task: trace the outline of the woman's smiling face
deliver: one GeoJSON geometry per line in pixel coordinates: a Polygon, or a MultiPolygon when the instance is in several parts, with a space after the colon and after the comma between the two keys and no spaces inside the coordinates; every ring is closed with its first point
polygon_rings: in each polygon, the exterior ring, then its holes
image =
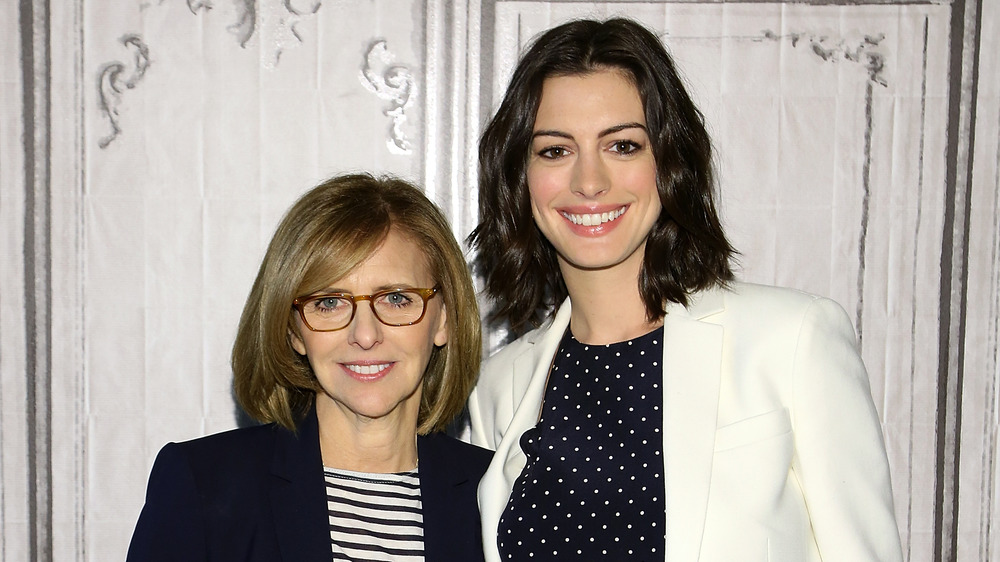
{"type": "MultiPolygon", "coordinates": [[[[416,426],[421,394],[422,379],[434,348],[447,342],[446,313],[442,295],[427,300],[425,314],[420,322],[407,326],[386,326],[375,317],[367,300],[358,301],[355,316],[348,326],[338,331],[313,332],[296,316],[298,334],[291,334],[292,347],[306,357],[323,390],[317,392],[316,407],[321,424],[331,416],[352,422],[390,419],[407,427],[416,426]]],[[[407,288],[433,288],[435,283],[423,250],[408,237],[393,228],[380,247],[346,276],[331,283],[322,293],[338,292],[365,295],[386,289],[407,288]]]]}
{"type": "Polygon", "coordinates": [[[533,218],[543,234],[556,250],[564,276],[568,268],[582,270],[606,269],[624,266],[638,270],[642,262],[646,237],[660,214],[661,205],[656,185],[656,166],[647,130],[643,105],[637,89],[621,71],[607,69],[583,75],[553,76],[545,80],[534,126],[527,176],[533,218]]]}

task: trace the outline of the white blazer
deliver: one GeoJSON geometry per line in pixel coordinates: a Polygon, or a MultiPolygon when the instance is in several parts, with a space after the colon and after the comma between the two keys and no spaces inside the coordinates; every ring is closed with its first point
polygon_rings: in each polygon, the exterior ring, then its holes
{"type": "MultiPolygon", "coordinates": [[[[854,331],[843,309],[833,301],[787,289],[737,283],[730,289],[714,289],[695,295],[688,307],[670,305],[664,320],[663,353],[663,447],[666,505],[666,561],[856,562],[902,560],[883,439],[865,368],[857,351],[854,331]]],[[[513,485],[527,462],[518,439],[538,421],[551,362],[570,320],[571,305],[567,299],[553,319],[500,350],[486,361],[470,400],[471,441],[497,451],[478,489],[487,561],[500,562],[496,539],[498,524],[513,485]]]]}

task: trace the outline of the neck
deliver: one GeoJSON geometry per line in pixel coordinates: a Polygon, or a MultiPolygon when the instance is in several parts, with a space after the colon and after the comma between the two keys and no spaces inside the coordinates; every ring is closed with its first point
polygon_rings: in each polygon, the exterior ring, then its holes
{"type": "Polygon", "coordinates": [[[408,471],[417,467],[416,416],[411,420],[404,420],[397,416],[390,419],[371,419],[345,412],[337,405],[318,399],[317,404],[322,461],[328,467],[359,472],[382,473],[395,473],[408,471]]]}
{"type": "Polygon", "coordinates": [[[613,267],[596,270],[582,270],[560,261],[560,269],[572,303],[570,326],[574,337],[582,343],[597,345],[626,341],[647,333],[662,324],[662,317],[649,323],[646,313],[646,308],[639,292],[638,283],[641,261],[641,256],[637,259],[631,259],[613,267]]]}

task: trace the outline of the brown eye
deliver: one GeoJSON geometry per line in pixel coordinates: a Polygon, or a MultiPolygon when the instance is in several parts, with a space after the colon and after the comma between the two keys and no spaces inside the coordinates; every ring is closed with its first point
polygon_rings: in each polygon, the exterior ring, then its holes
{"type": "Polygon", "coordinates": [[[538,156],[548,159],[556,159],[564,157],[569,152],[563,147],[556,146],[554,147],[548,147],[538,152],[538,156]]]}
{"type": "Polygon", "coordinates": [[[642,149],[642,146],[633,141],[627,140],[621,140],[613,143],[610,151],[624,155],[630,155],[642,149]]]}

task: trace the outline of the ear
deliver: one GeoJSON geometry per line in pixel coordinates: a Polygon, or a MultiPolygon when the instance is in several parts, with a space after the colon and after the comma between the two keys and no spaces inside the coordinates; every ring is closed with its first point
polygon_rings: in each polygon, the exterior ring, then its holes
{"type": "Polygon", "coordinates": [[[444,346],[448,341],[447,310],[446,305],[442,304],[441,308],[441,312],[438,319],[436,330],[434,336],[434,344],[438,347],[444,346]]]}
{"type": "Polygon", "coordinates": [[[303,356],[307,355],[307,351],[304,343],[300,336],[293,330],[289,328],[288,333],[289,341],[293,349],[298,353],[303,356]]]}

